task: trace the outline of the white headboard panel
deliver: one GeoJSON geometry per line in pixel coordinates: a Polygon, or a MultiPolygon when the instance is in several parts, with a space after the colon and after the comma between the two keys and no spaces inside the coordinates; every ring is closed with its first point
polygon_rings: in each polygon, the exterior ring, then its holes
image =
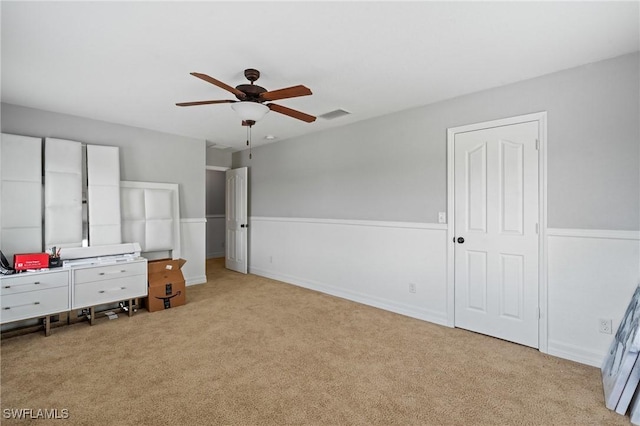
{"type": "Polygon", "coordinates": [[[181,257],[180,241],[179,188],[179,184],[125,181],[120,181],[121,222],[122,230],[122,241],[128,243],[136,242],[140,244],[143,254],[155,252],[169,251],[173,260],[181,257]]]}
{"type": "Polygon", "coordinates": [[[120,181],[119,147],[108,146],[86,145],[87,165],[88,219],[89,245],[93,246],[101,245],[121,244],[121,216],[119,187],[120,181]]]}
{"type": "Polygon", "coordinates": [[[82,144],[78,142],[51,138],[45,138],[45,150],[44,173],[45,177],[44,206],[44,245],[46,250],[53,246],[62,247],[82,247],[83,233],[82,174],[82,144]]]}

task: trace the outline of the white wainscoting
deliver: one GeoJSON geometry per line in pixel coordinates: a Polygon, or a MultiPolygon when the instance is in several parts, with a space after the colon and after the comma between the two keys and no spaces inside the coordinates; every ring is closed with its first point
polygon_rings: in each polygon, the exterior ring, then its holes
{"type": "MultiPolygon", "coordinates": [[[[252,217],[250,221],[250,244],[249,269],[252,273],[439,324],[447,325],[446,251],[447,225],[434,224],[292,218],[252,217]],[[416,293],[409,293],[409,283],[416,283],[416,293]]],[[[640,231],[560,229],[547,229],[548,269],[548,354],[599,367],[614,335],[599,333],[598,318],[612,318],[614,333],[639,280],[640,260],[640,231]]]]}
{"type": "Polygon", "coordinates": [[[225,214],[218,214],[216,215],[206,215],[207,222],[206,225],[206,258],[212,258],[225,257],[225,214]]]}
{"type": "Polygon", "coordinates": [[[444,325],[447,323],[447,289],[446,284],[447,226],[438,224],[293,218],[250,217],[250,240],[249,269],[251,273],[271,278],[412,317],[444,325]],[[416,293],[409,292],[410,284],[415,284],[416,293]]]}
{"type": "Polygon", "coordinates": [[[187,261],[182,270],[187,286],[197,284],[206,283],[206,243],[205,239],[206,233],[206,218],[186,218],[180,220],[181,232],[181,257],[187,261]]]}
{"type": "Polygon", "coordinates": [[[547,229],[548,277],[548,353],[557,356],[593,366],[600,367],[614,335],[599,333],[598,319],[612,319],[614,334],[639,281],[640,255],[639,245],[640,231],[561,229],[547,229]]]}

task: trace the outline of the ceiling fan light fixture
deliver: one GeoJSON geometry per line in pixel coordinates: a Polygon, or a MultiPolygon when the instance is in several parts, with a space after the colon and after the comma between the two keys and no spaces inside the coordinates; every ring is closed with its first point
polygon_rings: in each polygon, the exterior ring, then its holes
{"type": "Polygon", "coordinates": [[[270,109],[265,105],[256,102],[246,101],[242,101],[231,104],[231,108],[240,116],[241,120],[246,121],[251,121],[256,122],[263,118],[270,109]]]}

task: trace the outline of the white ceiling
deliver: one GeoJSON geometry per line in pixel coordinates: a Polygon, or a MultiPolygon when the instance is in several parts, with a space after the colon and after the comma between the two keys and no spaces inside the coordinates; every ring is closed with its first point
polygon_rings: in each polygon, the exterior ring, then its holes
{"type": "Polygon", "coordinates": [[[234,98],[232,94],[188,74],[193,71],[207,74],[232,86],[245,83],[243,69],[258,68],[262,74],[257,84],[272,90],[303,83],[313,91],[313,96],[276,101],[281,104],[316,116],[341,108],[351,112],[350,116],[308,124],[270,111],[253,129],[253,146],[265,143],[264,136],[271,133],[280,140],[410,108],[542,75],[639,50],[639,2],[620,2],[366,2],[212,2],[13,2],[2,0],[1,98],[4,102],[198,138],[237,149],[245,148],[246,130],[228,104],[186,107],[176,107],[176,102],[234,98]]]}

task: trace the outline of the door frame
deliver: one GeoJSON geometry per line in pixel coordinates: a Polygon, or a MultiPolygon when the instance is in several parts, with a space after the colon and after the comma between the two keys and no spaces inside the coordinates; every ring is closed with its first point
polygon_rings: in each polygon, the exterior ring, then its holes
{"type": "Polygon", "coordinates": [[[455,233],[454,215],[455,209],[454,197],[455,191],[454,148],[455,134],[490,128],[535,121],[538,122],[539,137],[538,146],[538,194],[539,208],[538,215],[539,219],[538,230],[538,253],[539,319],[538,324],[539,352],[548,353],[548,298],[547,275],[547,240],[546,236],[547,222],[547,156],[546,152],[547,138],[547,111],[540,112],[460,126],[447,129],[447,273],[447,325],[455,328],[455,246],[453,240],[455,233]]]}
{"type": "MultiPolygon", "coordinates": [[[[205,204],[206,202],[206,197],[208,193],[209,189],[207,186],[207,171],[224,172],[231,169],[230,167],[219,166],[205,165],[205,204]]],[[[209,220],[217,217],[208,215],[205,207],[205,260],[209,260],[209,254],[206,248],[208,244],[208,233],[207,228],[209,224],[209,220]]],[[[223,219],[226,217],[226,180],[225,182],[225,187],[224,202],[225,214],[222,215],[223,219]]],[[[225,233],[225,247],[226,245],[226,231],[225,233]]],[[[226,254],[226,246],[225,248],[225,256],[226,254]]]]}

